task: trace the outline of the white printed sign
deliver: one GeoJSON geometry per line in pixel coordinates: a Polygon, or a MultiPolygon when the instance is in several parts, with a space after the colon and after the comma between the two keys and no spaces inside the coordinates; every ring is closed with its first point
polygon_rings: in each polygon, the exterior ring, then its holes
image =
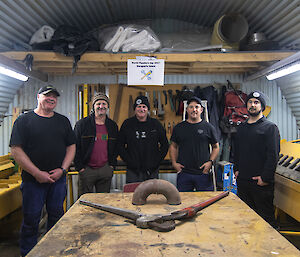
{"type": "Polygon", "coordinates": [[[130,85],[164,85],[164,60],[162,59],[158,59],[150,58],[148,59],[128,59],[127,64],[127,84],[130,85]]]}

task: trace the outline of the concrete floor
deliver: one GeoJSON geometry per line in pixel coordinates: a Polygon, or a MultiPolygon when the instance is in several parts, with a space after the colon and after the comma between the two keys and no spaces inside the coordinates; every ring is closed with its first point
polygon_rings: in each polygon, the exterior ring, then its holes
{"type": "Polygon", "coordinates": [[[19,257],[20,255],[19,249],[18,238],[14,238],[6,240],[1,240],[0,243],[0,247],[1,257],[19,257]]]}
{"type": "Polygon", "coordinates": [[[16,257],[20,256],[19,247],[19,229],[21,225],[22,219],[22,213],[21,209],[19,209],[8,216],[1,220],[0,221],[0,249],[1,257],[16,257]]]}

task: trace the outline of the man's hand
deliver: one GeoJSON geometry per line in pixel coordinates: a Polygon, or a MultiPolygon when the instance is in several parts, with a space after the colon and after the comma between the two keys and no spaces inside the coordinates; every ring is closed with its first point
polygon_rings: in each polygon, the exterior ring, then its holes
{"type": "Polygon", "coordinates": [[[41,172],[36,173],[34,177],[35,177],[36,180],[40,183],[54,183],[55,181],[48,172],[44,171],[39,171],[41,172]]]}
{"type": "Polygon", "coordinates": [[[236,179],[238,177],[239,173],[239,171],[235,171],[234,174],[236,179]]]}
{"type": "Polygon", "coordinates": [[[201,167],[200,165],[200,169],[203,169],[202,173],[204,174],[208,174],[212,166],[212,162],[211,161],[207,161],[209,162],[205,162],[201,167]]]}
{"type": "Polygon", "coordinates": [[[60,168],[56,168],[56,169],[49,171],[50,177],[52,179],[55,181],[57,181],[63,174],[63,170],[60,168]]]}
{"type": "Polygon", "coordinates": [[[79,173],[82,173],[85,169],[86,168],[81,168],[83,169],[79,170],[79,173]]]}
{"type": "Polygon", "coordinates": [[[261,177],[262,176],[255,176],[257,177],[252,177],[253,180],[257,180],[257,185],[261,186],[265,186],[269,184],[265,182],[263,182],[263,181],[261,177]]]}
{"type": "Polygon", "coordinates": [[[177,163],[173,163],[172,165],[177,172],[178,173],[180,173],[184,167],[182,164],[175,162],[177,163]]]}

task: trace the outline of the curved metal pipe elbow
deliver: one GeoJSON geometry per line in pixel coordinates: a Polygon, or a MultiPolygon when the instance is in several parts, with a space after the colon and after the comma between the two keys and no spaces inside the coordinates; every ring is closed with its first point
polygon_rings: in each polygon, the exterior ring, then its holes
{"type": "Polygon", "coordinates": [[[171,205],[177,205],[181,204],[181,200],[179,192],[175,186],[171,183],[165,180],[156,179],[152,179],[143,182],[135,189],[132,200],[132,204],[137,205],[144,205],[146,202],[147,197],[152,194],[161,194],[165,196],[167,200],[167,203],[171,205]]]}

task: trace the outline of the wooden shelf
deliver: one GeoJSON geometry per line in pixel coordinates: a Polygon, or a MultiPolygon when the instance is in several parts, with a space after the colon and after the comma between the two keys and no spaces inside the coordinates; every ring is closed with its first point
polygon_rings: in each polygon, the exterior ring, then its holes
{"type": "MultiPolygon", "coordinates": [[[[126,74],[127,59],[135,59],[136,56],[151,56],[165,60],[165,74],[197,74],[202,73],[206,74],[235,73],[253,73],[266,67],[295,53],[292,51],[269,51],[267,52],[240,52],[224,53],[216,52],[186,53],[153,53],[149,54],[133,53],[120,53],[116,54],[100,52],[89,52],[82,55],[81,59],[78,63],[76,74],[80,75],[89,74],[126,74]]],[[[72,68],[73,58],[64,56],[58,53],[46,51],[30,52],[1,52],[0,54],[13,60],[20,62],[25,58],[27,54],[32,54],[34,58],[33,70],[43,73],[61,75],[70,75],[72,68]]]]}

